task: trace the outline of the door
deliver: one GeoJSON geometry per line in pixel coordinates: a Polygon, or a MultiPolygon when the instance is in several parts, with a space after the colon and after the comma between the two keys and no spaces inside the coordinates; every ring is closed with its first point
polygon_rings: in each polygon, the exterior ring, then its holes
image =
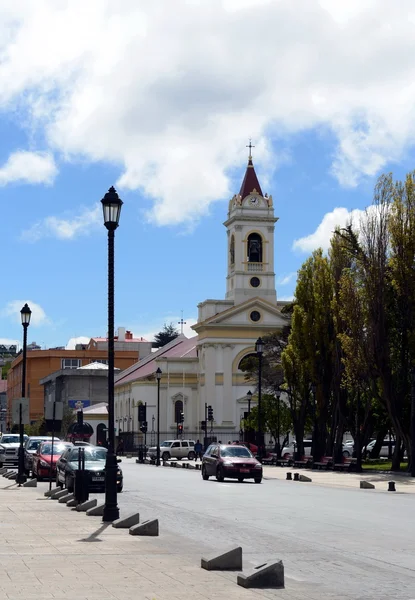
{"type": "Polygon", "coordinates": [[[216,473],[216,462],[218,458],[218,446],[212,446],[210,450],[209,454],[207,458],[207,471],[209,475],[215,475],[216,473]]]}
{"type": "Polygon", "coordinates": [[[182,441],[181,444],[181,454],[182,458],[187,458],[187,457],[189,450],[189,445],[188,441],[182,441]]]}

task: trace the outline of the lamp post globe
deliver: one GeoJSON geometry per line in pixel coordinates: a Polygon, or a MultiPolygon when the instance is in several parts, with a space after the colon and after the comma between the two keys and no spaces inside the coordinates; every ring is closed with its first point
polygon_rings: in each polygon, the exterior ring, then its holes
{"type": "Polygon", "coordinates": [[[156,371],[157,389],[157,439],[156,462],[156,466],[160,466],[160,384],[162,375],[162,371],[159,366],[156,371]]]}
{"type": "Polygon", "coordinates": [[[114,247],[115,231],[118,227],[123,203],[114,187],[111,187],[101,201],[103,210],[104,225],[108,231],[108,448],[106,457],[105,476],[105,501],[103,515],[103,522],[111,522],[119,518],[119,510],[117,502],[117,472],[118,468],[115,450],[114,380],[114,360],[115,356],[114,341],[114,247]]]}
{"type": "Polygon", "coordinates": [[[258,424],[258,440],[257,438],[258,453],[261,460],[264,454],[264,444],[262,426],[262,361],[264,346],[263,339],[260,337],[256,340],[255,349],[258,359],[258,424]]]}
{"type": "MultiPolygon", "coordinates": [[[[23,328],[23,343],[22,366],[22,376],[21,397],[25,399],[26,393],[26,378],[27,356],[27,330],[30,322],[32,311],[26,302],[20,311],[21,317],[21,321],[23,328]]],[[[24,451],[23,447],[24,437],[24,428],[22,416],[22,405],[20,402],[19,411],[19,439],[18,462],[18,469],[17,482],[19,486],[26,481],[26,476],[24,472],[24,451]]]]}

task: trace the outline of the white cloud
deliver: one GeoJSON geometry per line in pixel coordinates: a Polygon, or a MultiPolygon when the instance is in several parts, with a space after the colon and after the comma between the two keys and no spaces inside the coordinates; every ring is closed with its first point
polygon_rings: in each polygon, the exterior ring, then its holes
{"type": "Polygon", "coordinates": [[[292,272],[286,275],[283,275],[277,278],[276,283],[279,287],[287,285],[293,281],[296,277],[297,276],[297,272],[292,272]]]}
{"type": "Polygon", "coordinates": [[[102,209],[98,203],[91,209],[84,207],[78,215],[62,218],[50,216],[36,223],[27,230],[23,231],[20,238],[26,241],[34,242],[45,237],[54,237],[63,240],[71,240],[81,235],[88,234],[92,230],[102,225],[102,209]]]}
{"type": "Polygon", "coordinates": [[[88,344],[91,338],[92,337],[81,336],[76,337],[70,338],[66,346],[66,350],[74,350],[76,345],[79,344],[88,344]]]}
{"type": "Polygon", "coordinates": [[[122,167],[118,185],[125,189],[139,189],[154,201],[147,216],[158,224],[191,223],[207,212],[210,203],[234,193],[228,173],[241,164],[247,138],[251,136],[256,144],[254,160],[268,167],[273,164],[270,142],[276,132],[279,137],[320,127],[333,132],[338,143],[330,170],[342,185],[357,186],[361,178],[376,173],[391,161],[398,161],[415,140],[415,30],[413,1],[405,0],[393,4],[389,0],[334,2],[330,0],[209,0],[179,0],[165,3],[99,0],[62,2],[22,0],[0,4],[0,107],[12,107],[21,120],[43,134],[51,152],[60,154],[66,160],[104,161],[122,167]]]}
{"type": "Polygon", "coordinates": [[[21,316],[20,312],[25,303],[27,303],[32,311],[30,323],[30,327],[34,326],[35,327],[49,324],[50,320],[47,316],[44,310],[40,305],[36,303],[31,300],[15,300],[8,303],[2,311],[2,315],[12,318],[13,322],[21,323],[21,316]]]}
{"type": "Polygon", "coordinates": [[[52,184],[57,172],[57,168],[52,155],[48,153],[33,152],[25,151],[18,151],[11,154],[5,164],[0,167],[0,185],[3,186],[13,182],[18,182],[34,184],[52,184]]]}
{"type": "MultiPolygon", "coordinates": [[[[162,330],[165,323],[169,324],[172,323],[180,333],[180,326],[178,324],[182,317],[172,316],[167,316],[165,318],[153,323],[149,326],[148,322],[140,327],[140,324],[134,326],[134,330],[136,337],[140,336],[149,341],[153,341],[155,335],[162,330]]],[[[195,331],[191,329],[192,325],[196,324],[197,319],[191,318],[184,319],[186,323],[183,327],[183,332],[185,336],[189,338],[197,335],[195,331]]]]}
{"type": "Polygon", "coordinates": [[[308,253],[320,247],[327,251],[330,245],[330,241],[333,236],[336,227],[343,228],[351,222],[355,230],[359,231],[362,220],[365,218],[366,214],[376,210],[376,206],[372,205],[366,210],[355,209],[350,211],[345,208],[336,208],[331,212],[325,214],[321,222],[313,233],[307,236],[298,239],[293,242],[292,250],[298,250],[302,252],[308,253]]]}

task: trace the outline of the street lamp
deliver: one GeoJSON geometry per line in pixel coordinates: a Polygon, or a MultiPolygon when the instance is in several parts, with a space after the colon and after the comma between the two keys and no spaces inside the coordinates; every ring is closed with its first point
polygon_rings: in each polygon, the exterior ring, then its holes
{"type": "MultiPolygon", "coordinates": [[[[21,321],[23,328],[23,345],[22,368],[22,383],[21,394],[22,400],[26,395],[26,379],[27,345],[27,330],[30,323],[31,313],[31,309],[26,302],[20,312],[21,314],[21,321]]],[[[22,415],[22,404],[20,401],[19,410],[19,437],[18,466],[18,474],[16,480],[19,486],[26,481],[26,476],[24,472],[24,451],[23,447],[24,435],[24,429],[22,415]]]]}
{"type": "Polygon", "coordinates": [[[160,466],[160,384],[162,372],[159,366],[156,371],[157,387],[157,441],[156,462],[156,466],[160,466]]]}
{"type": "Polygon", "coordinates": [[[112,186],[101,201],[103,209],[104,224],[108,231],[108,431],[108,448],[106,456],[105,474],[105,503],[103,513],[103,521],[111,522],[119,518],[119,509],[117,503],[117,460],[115,452],[114,419],[114,245],[115,231],[118,227],[122,204],[124,204],[112,186]]]}
{"type": "Polygon", "coordinates": [[[258,436],[257,443],[259,451],[259,457],[262,458],[263,456],[263,443],[262,420],[262,405],[261,407],[262,399],[262,364],[263,350],[264,346],[263,341],[261,337],[259,337],[256,342],[255,346],[255,350],[258,357],[258,436]]]}
{"type": "Polygon", "coordinates": [[[280,402],[281,390],[277,390],[276,392],[277,404],[277,454],[278,460],[280,457],[280,402]]]}
{"type": "Polygon", "coordinates": [[[250,389],[247,393],[248,403],[248,416],[250,415],[251,411],[252,391],[251,393],[250,389]]]}

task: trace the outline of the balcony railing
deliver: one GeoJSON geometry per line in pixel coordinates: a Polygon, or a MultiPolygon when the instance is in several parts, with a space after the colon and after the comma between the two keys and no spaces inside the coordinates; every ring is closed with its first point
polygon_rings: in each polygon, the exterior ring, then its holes
{"type": "Polygon", "coordinates": [[[248,262],[249,263],[246,263],[248,273],[249,272],[262,272],[263,270],[263,263],[248,262]]]}

